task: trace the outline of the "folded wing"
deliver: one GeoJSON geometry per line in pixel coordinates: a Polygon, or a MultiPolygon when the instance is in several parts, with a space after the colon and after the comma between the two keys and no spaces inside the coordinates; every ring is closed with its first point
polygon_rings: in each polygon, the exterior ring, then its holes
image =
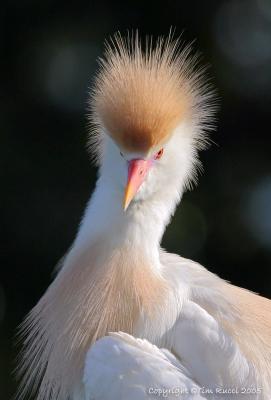
{"type": "Polygon", "coordinates": [[[158,398],[176,399],[177,398],[199,400],[206,399],[201,395],[199,386],[195,383],[189,373],[173,355],[167,350],[163,349],[159,349],[146,340],[137,339],[125,333],[120,332],[118,333],[113,333],[108,336],[101,339],[92,346],[87,355],[84,374],[85,400],[142,400],[158,398]]]}

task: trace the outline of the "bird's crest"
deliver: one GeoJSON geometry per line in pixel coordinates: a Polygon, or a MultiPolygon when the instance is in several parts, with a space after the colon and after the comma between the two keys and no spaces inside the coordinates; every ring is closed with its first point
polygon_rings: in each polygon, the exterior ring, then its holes
{"type": "MultiPolygon", "coordinates": [[[[125,150],[135,152],[145,152],[165,142],[178,124],[192,113],[193,118],[201,119],[200,123],[205,123],[207,111],[211,115],[209,100],[211,94],[208,87],[202,81],[203,70],[197,67],[199,57],[191,55],[191,46],[183,47],[179,39],[173,40],[171,33],[167,39],[159,38],[154,45],[151,38],[146,38],[144,49],[137,34],[124,38],[118,33],[106,46],[106,50],[104,58],[100,60],[100,69],[97,74],[91,98],[91,120],[99,135],[103,131],[110,135],[117,144],[125,150]]],[[[89,141],[94,141],[92,135],[89,141]]]]}

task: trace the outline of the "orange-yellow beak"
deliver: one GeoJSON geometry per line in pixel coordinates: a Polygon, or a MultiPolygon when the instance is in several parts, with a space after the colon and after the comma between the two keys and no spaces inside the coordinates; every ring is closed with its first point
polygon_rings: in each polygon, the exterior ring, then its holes
{"type": "Polygon", "coordinates": [[[128,168],[128,176],[126,188],[124,198],[123,205],[124,211],[126,210],[143,182],[149,170],[152,165],[152,160],[136,159],[132,159],[134,160],[129,161],[128,168]]]}

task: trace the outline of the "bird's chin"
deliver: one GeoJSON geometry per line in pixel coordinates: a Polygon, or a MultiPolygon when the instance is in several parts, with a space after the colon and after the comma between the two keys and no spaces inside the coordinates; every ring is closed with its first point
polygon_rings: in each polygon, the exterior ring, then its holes
{"type": "Polygon", "coordinates": [[[144,205],[146,201],[146,197],[143,193],[139,192],[134,196],[133,200],[130,203],[125,213],[129,215],[137,210],[138,210],[144,205]]]}

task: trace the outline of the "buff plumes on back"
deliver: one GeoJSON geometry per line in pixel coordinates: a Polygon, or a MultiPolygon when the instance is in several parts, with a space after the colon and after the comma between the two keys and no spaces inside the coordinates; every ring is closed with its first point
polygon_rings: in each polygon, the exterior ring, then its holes
{"type": "MultiPolygon", "coordinates": [[[[103,248],[98,251],[102,243],[90,243],[87,252],[76,248],[72,248],[56,278],[22,325],[23,349],[19,366],[21,377],[21,384],[18,398],[29,398],[29,392],[34,392],[38,400],[66,400],[71,398],[75,387],[81,384],[86,352],[94,341],[108,332],[120,330],[133,333],[133,325],[141,308],[148,309],[152,303],[152,289],[142,286],[142,282],[152,282],[151,279],[141,279],[137,272],[144,270],[141,264],[139,270],[132,268],[133,274],[126,274],[127,260],[120,254],[108,255],[103,248]],[[123,266],[115,269],[114,264],[123,266]],[[117,283],[122,282],[122,289],[117,283]],[[122,272],[123,279],[118,275],[122,272]]],[[[212,112],[210,101],[211,95],[202,78],[202,70],[195,70],[197,62],[195,57],[190,56],[190,46],[179,50],[179,41],[159,39],[154,46],[151,40],[147,41],[144,53],[137,35],[133,38],[123,38],[118,34],[112,41],[111,46],[107,45],[105,57],[101,62],[91,97],[91,119],[95,133],[91,133],[92,142],[99,143],[104,134],[110,134],[115,141],[125,148],[131,150],[145,150],[152,146],[165,141],[175,127],[182,119],[193,115],[192,120],[199,133],[209,123],[212,112]]],[[[161,283],[156,281],[152,285],[153,289],[161,283]]],[[[99,152],[98,144],[94,151],[99,152]]],[[[161,289],[154,293],[162,293],[161,289]]]]}

